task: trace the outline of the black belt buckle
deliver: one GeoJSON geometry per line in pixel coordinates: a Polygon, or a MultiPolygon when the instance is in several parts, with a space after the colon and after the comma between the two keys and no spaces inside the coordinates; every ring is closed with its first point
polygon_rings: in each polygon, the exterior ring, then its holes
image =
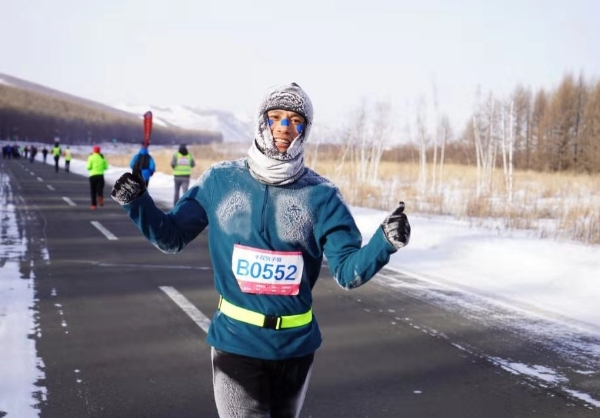
{"type": "Polygon", "coordinates": [[[263,325],[264,328],[272,329],[276,330],[280,328],[281,317],[270,315],[265,315],[265,317],[263,325]]]}

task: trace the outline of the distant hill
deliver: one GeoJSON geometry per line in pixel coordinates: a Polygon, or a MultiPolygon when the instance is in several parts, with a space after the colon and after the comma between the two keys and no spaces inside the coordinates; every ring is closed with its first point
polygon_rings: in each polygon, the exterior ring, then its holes
{"type": "MultiPolygon", "coordinates": [[[[65,143],[80,144],[112,141],[131,143],[140,143],[143,135],[142,116],[147,109],[137,115],[96,102],[65,93],[7,75],[0,74],[0,139],[16,141],[36,141],[50,143],[56,140],[65,143]]],[[[152,144],[175,144],[180,143],[197,144],[223,142],[223,134],[218,131],[193,129],[185,129],[175,126],[165,126],[159,122],[152,130],[152,144]]]]}
{"type": "MultiPolygon", "coordinates": [[[[131,115],[123,111],[104,104],[83,98],[66,93],[38,84],[0,73],[0,84],[34,93],[38,93],[50,97],[67,101],[114,114],[127,117],[131,116],[131,115]]],[[[141,113],[142,115],[145,111],[141,113]]]]}
{"type": "MultiPolygon", "coordinates": [[[[121,110],[135,114],[143,114],[147,109],[152,111],[156,122],[166,127],[171,127],[175,126],[186,129],[201,129],[221,132],[223,136],[223,142],[230,143],[238,143],[250,144],[254,135],[254,115],[209,108],[186,106],[172,106],[166,107],[124,104],[119,104],[114,106],[121,110]]],[[[311,131],[310,143],[336,143],[340,141],[342,135],[330,127],[316,124],[311,131]]]]}
{"type": "MultiPolygon", "coordinates": [[[[55,137],[68,142],[97,142],[115,139],[122,142],[137,142],[141,140],[141,125],[142,115],[148,110],[152,111],[154,123],[153,142],[169,144],[182,142],[193,143],[221,142],[250,144],[254,134],[254,115],[233,112],[228,110],[184,105],[162,106],[143,104],[116,104],[111,106],[79,97],[8,75],[0,74],[0,139],[34,139],[33,132],[9,126],[17,120],[22,121],[22,125],[30,125],[27,121],[31,121],[30,107],[34,107],[33,114],[46,115],[45,132],[42,138],[36,133],[37,139],[47,142],[53,141],[55,137]],[[56,123],[55,118],[71,118],[71,128],[66,132],[56,123]],[[13,115],[11,109],[17,107],[30,116],[13,115]],[[104,120],[112,127],[102,131],[96,126],[104,120]],[[20,100],[11,99],[6,101],[11,96],[20,95],[20,100]]],[[[314,126],[311,132],[310,143],[335,143],[339,134],[326,126],[314,126]]]]}
{"type": "Polygon", "coordinates": [[[147,109],[152,111],[155,122],[166,127],[177,127],[185,129],[196,129],[222,132],[224,142],[236,143],[234,142],[250,143],[253,136],[254,120],[250,116],[240,113],[235,113],[225,110],[186,106],[174,106],[166,107],[122,104],[114,106],[123,111],[135,114],[143,114],[147,109]]]}

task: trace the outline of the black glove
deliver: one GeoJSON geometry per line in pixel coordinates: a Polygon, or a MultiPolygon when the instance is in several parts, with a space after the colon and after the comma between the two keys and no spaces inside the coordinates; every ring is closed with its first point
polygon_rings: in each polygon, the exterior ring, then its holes
{"type": "Polygon", "coordinates": [[[143,194],[146,190],[145,182],[141,176],[127,172],[126,172],[116,181],[110,195],[115,201],[121,205],[127,204],[134,200],[143,194]]]}
{"type": "Polygon", "coordinates": [[[411,229],[407,216],[403,213],[405,204],[401,201],[396,209],[385,219],[381,225],[386,237],[391,244],[398,249],[403,247],[408,244],[410,239],[411,229]]]}

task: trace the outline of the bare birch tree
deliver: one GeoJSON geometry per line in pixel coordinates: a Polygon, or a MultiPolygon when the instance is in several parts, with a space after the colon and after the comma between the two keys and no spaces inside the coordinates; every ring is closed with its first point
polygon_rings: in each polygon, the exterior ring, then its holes
{"type": "Polygon", "coordinates": [[[427,184],[427,158],[428,136],[427,122],[426,121],[425,99],[422,96],[419,100],[417,107],[416,124],[416,135],[419,151],[419,189],[422,194],[426,194],[427,184]]]}
{"type": "MultiPolygon", "coordinates": [[[[340,175],[345,164],[350,163],[351,170],[348,174],[352,185],[375,183],[378,179],[380,164],[384,149],[390,140],[392,110],[389,103],[377,102],[371,106],[367,101],[363,100],[350,119],[350,123],[345,130],[347,140],[335,170],[336,175],[340,175]]],[[[351,187],[351,200],[357,197],[359,187],[351,187]]]]}
{"type": "Polygon", "coordinates": [[[480,107],[473,118],[472,124],[474,136],[477,166],[477,187],[476,192],[478,197],[482,196],[490,191],[493,170],[497,153],[497,147],[498,143],[496,135],[496,126],[498,119],[496,110],[497,106],[496,100],[491,93],[490,93],[485,105],[480,107]]]}
{"type": "Polygon", "coordinates": [[[434,81],[432,84],[433,108],[434,113],[433,117],[434,123],[434,133],[432,136],[432,153],[431,176],[431,191],[435,194],[437,191],[437,173],[438,147],[438,143],[440,135],[440,119],[439,112],[438,93],[437,86],[434,81]]]}
{"type": "Polygon", "coordinates": [[[380,101],[375,104],[373,113],[370,143],[369,164],[367,175],[367,180],[373,182],[377,181],[379,174],[379,170],[381,158],[386,145],[390,143],[392,109],[390,104],[380,101]]]}
{"type": "Polygon", "coordinates": [[[440,149],[440,156],[438,178],[438,184],[443,184],[444,175],[444,169],[445,155],[446,145],[450,140],[452,136],[452,130],[451,126],[450,121],[447,115],[444,115],[441,119],[439,129],[440,136],[441,140],[440,149]]]}
{"type": "Polygon", "coordinates": [[[505,183],[507,194],[507,201],[509,206],[512,206],[513,200],[513,186],[514,182],[513,167],[514,166],[513,161],[515,137],[515,125],[514,121],[515,117],[515,102],[513,98],[506,107],[505,105],[502,114],[502,157],[505,183]]]}
{"type": "Polygon", "coordinates": [[[347,161],[354,162],[356,149],[360,140],[365,135],[367,120],[367,110],[365,101],[363,100],[349,120],[350,122],[345,131],[346,132],[344,136],[346,139],[341,156],[335,170],[336,175],[340,175],[346,162],[347,161]]]}

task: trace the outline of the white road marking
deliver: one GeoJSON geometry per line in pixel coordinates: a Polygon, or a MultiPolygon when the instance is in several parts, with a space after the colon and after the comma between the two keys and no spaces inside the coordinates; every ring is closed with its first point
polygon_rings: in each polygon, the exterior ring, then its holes
{"type": "Polygon", "coordinates": [[[49,185],[47,185],[47,188],[50,190],[54,191],[55,189],[54,190],[53,186],[49,185]]]}
{"type": "Polygon", "coordinates": [[[98,229],[103,235],[105,235],[107,239],[112,240],[118,240],[118,238],[102,225],[100,222],[96,221],[90,221],[92,225],[98,229]]]}
{"type": "Polygon", "coordinates": [[[179,292],[175,288],[167,286],[158,287],[169,296],[206,334],[208,331],[211,321],[186,298],[179,292]]]}
{"type": "Polygon", "coordinates": [[[93,264],[101,266],[113,266],[126,267],[149,268],[154,269],[158,268],[165,269],[174,269],[197,270],[212,270],[212,267],[201,266],[197,267],[193,266],[175,265],[170,265],[133,263],[108,263],[102,262],[98,263],[93,261],[93,264]]]}
{"type": "Polygon", "coordinates": [[[37,180],[41,182],[45,181],[42,179],[44,178],[39,177],[37,177],[37,180]]]}
{"type": "Polygon", "coordinates": [[[63,200],[70,206],[76,206],[78,205],[69,198],[67,197],[62,197],[63,200]]]}

